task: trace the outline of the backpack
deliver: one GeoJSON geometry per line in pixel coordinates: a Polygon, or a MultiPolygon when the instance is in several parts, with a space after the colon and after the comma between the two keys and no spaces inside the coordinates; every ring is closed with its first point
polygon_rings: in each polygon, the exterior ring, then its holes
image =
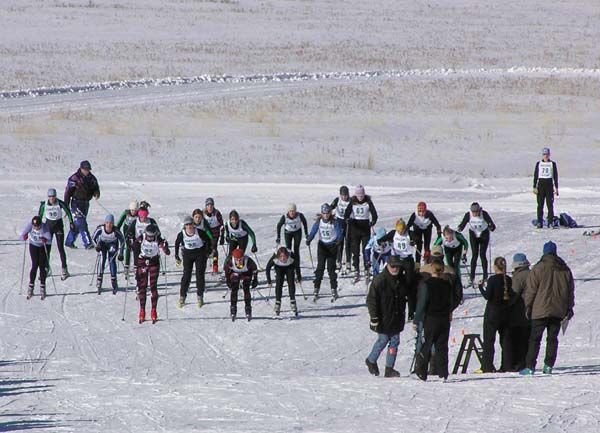
{"type": "Polygon", "coordinates": [[[568,228],[574,228],[579,227],[577,223],[571,216],[566,213],[560,213],[560,225],[561,225],[568,228]]]}

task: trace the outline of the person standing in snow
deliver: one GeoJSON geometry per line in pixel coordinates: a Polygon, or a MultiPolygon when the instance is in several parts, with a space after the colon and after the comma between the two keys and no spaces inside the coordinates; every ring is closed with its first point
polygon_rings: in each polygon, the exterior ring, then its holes
{"type": "MultiPolygon", "coordinates": [[[[136,221],[138,214],[139,204],[136,199],[130,202],[128,209],[124,210],[121,214],[119,219],[117,223],[117,227],[126,237],[129,230],[129,226],[136,221]]],[[[131,251],[130,243],[126,242],[125,246],[124,263],[124,268],[125,274],[128,278],[129,273],[131,251]]]]}
{"type": "Polygon", "coordinates": [[[248,239],[251,238],[253,245],[251,249],[252,254],[258,252],[255,234],[249,225],[244,220],[240,219],[239,213],[235,210],[232,210],[229,215],[229,219],[225,224],[222,230],[220,244],[223,245],[225,241],[228,243],[228,255],[229,257],[234,249],[239,248],[245,253],[248,243],[248,239]]]}
{"type": "Polygon", "coordinates": [[[350,271],[351,255],[351,250],[349,238],[349,231],[345,217],[345,212],[350,202],[349,188],[345,185],[340,187],[339,196],[334,199],[331,204],[330,207],[335,210],[335,218],[341,229],[342,235],[342,239],[338,246],[337,268],[341,270],[343,274],[350,271]],[[343,256],[345,260],[341,260],[343,256]],[[344,253],[344,247],[345,249],[345,256],[344,253]]]}
{"type": "Polygon", "coordinates": [[[328,203],[324,203],[321,207],[321,213],[313,225],[310,232],[307,237],[306,243],[309,247],[312,240],[319,234],[319,240],[317,248],[317,267],[315,271],[314,290],[314,302],[318,300],[321,282],[324,275],[325,268],[327,267],[332,295],[332,302],[338,298],[337,285],[336,261],[338,245],[342,238],[341,229],[336,219],[332,217],[332,210],[328,203]]]}
{"type": "Polygon", "coordinates": [[[275,267],[275,292],[276,296],[275,309],[275,314],[279,316],[281,309],[281,302],[283,291],[283,286],[284,280],[287,280],[290,303],[291,310],[297,317],[298,313],[295,295],[296,288],[294,279],[295,259],[294,254],[289,251],[286,247],[282,246],[277,249],[275,254],[271,257],[266,266],[266,277],[269,288],[272,286],[271,269],[275,267]]]}
{"type": "Polygon", "coordinates": [[[358,185],[355,189],[355,193],[345,211],[344,217],[347,222],[347,226],[350,233],[350,243],[352,251],[352,256],[353,266],[356,273],[355,282],[360,278],[360,259],[364,254],[364,250],[371,236],[371,228],[376,224],[378,217],[376,209],[372,202],[371,197],[365,194],[365,190],[362,185],[358,185]]]}
{"type": "Polygon", "coordinates": [[[114,225],[114,217],[111,213],[105,216],[104,224],[98,226],[93,234],[92,239],[96,246],[96,251],[102,255],[102,259],[97,272],[97,284],[98,294],[101,294],[102,283],[103,279],[103,274],[107,259],[109,263],[109,268],[111,276],[111,284],[114,295],[118,292],[117,275],[117,265],[116,260],[123,261],[124,238],[121,232],[114,225]]]}
{"type": "Polygon", "coordinates": [[[192,211],[192,217],[195,228],[199,229],[212,235],[208,222],[204,219],[204,213],[202,209],[197,208],[192,211]]]}
{"type": "Polygon", "coordinates": [[[100,190],[97,179],[91,172],[92,168],[89,161],[82,161],[77,172],[70,176],[67,182],[64,194],[64,203],[70,207],[74,220],[74,227],[72,227],[68,234],[65,245],[70,248],[75,248],[74,242],[80,233],[85,248],[88,249],[94,248],[88,228],[87,219],[89,208],[89,203],[92,198],[100,199],[100,190]]]}
{"type": "Polygon", "coordinates": [[[208,224],[212,237],[211,241],[212,261],[212,273],[214,274],[218,273],[218,247],[221,229],[223,226],[223,220],[221,212],[217,209],[215,207],[214,199],[210,197],[205,200],[204,219],[208,224]]]}
{"type": "Polygon", "coordinates": [[[409,231],[413,227],[413,238],[416,244],[415,253],[415,260],[417,271],[420,267],[421,263],[421,254],[426,262],[430,255],[430,246],[432,235],[432,229],[435,225],[438,238],[441,234],[441,226],[434,214],[429,210],[428,210],[425,202],[419,202],[417,206],[417,211],[412,213],[406,225],[406,226],[409,231]]]}
{"type": "Polygon", "coordinates": [[[469,237],[472,254],[470,272],[470,277],[471,285],[474,284],[478,256],[480,258],[483,270],[483,281],[487,280],[488,274],[488,268],[487,251],[490,240],[490,232],[494,231],[496,227],[489,214],[475,201],[470,207],[470,211],[465,214],[457,229],[458,232],[462,232],[468,223],[469,226],[469,237]]]}
{"type": "Polygon", "coordinates": [[[547,227],[554,227],[554,209],[553,205],[554,199],[554,195],[558,196],[558,172],[556,162],[550,160],[550,149],[546,147],[542,149],[542,160],[537,162],[534,169],[533,192],[537,198],[537,228],[543,228],[544,201],[547,207],[547,227]]]}
{"type": "Polygon", "coordinates": [[[244,254],[243,250],[237,246],[227,258],[224,265],[224,269],[226,282],[231,292],[230,305],[230,312],[232,321],[235,321],[237,314],[238,290],[242,288],[244,295],[245,311],[246,317],[249,322],[252,318],[252,312],[250,288],[256,288],[258,285],[258,271],[256,263],[251,258],[244,254]]]}
{"type": "MultiPolygon", "coordinates": [[[[70,230],[75,228],[72,215],[67,205],[61,200],[57,198],[57,191],[53,188],[49,188],[47,194],[47,200],[40,203],[38,214],[42,219],[42,223],[46,225],[51,234],[56,237],[57,246],[61,260],[62,270],[62,275],[61,279],[64,280],[69,277],[66,254],[64,246],[64,233],[63,212],[68,218],[70,225],[70,230]]],[[[50,258],[51,246],[51,242],[46,245],[48,253],[48,258],[50,258]]]]}
{"type": "Polygon", "coordinates": [[[31,222],[27,224],[20,234],[20,239],[29,241],[29,250],[31,261],[31,267],[29,275],[29,285],[26,299],[30,299],[33,295],[35,281],[38,269],[40,274],[40,285],[41,299],[43,300],[46,296],[47,258],[46,244],[51,243],[52,235],[43,223],[41,217],[37,215],[32,218],[31,222]]]}
{"type": "Polygon", "coordinates": [[[518,253],[513,256],[512,270],[513,268],[512,281],[512,288],[515,294],[516,298],[511,311],[510,338],[511,349],[513,356],[513,364],[509,367],[510,371],[519,371],[525,368],[527,351],[531,328],[531,322],[526,316],[526,310],[523,296],[526,288],[526,284],[530,273],[530,264],[525,254],[518,253]]]}
{"type": "Polygon", "coordinates": [[[408,292],[405,280],[400,271],[401,265],[399,256],[390,256],[386,265],[381,273],[374,278],[369,288],[367,299],[367,303],[370,320],[370,329],[378,334],[378,337],[365,361],[369,372],[373,375],[379,376],[379,369],[377,361],[382,351],[387,347],[384,377],[399,377],[400,373],[394,369],[400,338],[400,333],[404,330],[406,304],[408,292]]]}
{"type": "Polygon", "coordinates": [[[547,334],[546,352],[543,370],[543,374],[551,374],[557,357],[558,345],[558,335],[562,325],[566,328],[566,324],[574,316],[574,279],[571,271],[563,259],[557,255],[557,248],[554,242],[550,241],[544,244],[542,258],[532,269],[528,277],[524,297],[527,317],[532,320],[531,335],[526,360],[526,368],[521,371],[522,376],[534,374],[542,336],[545,330],[547,334]]]}
{"type": "Polygon", "coordinates": [[[303,213],[297,211],[297,207],[295,203],[290,203],[287,208],[287,213],[281,217],[277,225],[276,232],[277,237],[276,240],[277,245],[279,245],[281,240],[280,234],[281,232],[281,228],[284,227],[284,233],[285,247],[291,251],[293,242],[293,248],[296,271],[296,278],[298,282],[301,282],[300,254],[300,245],[302,238],[302,228],[306,237],[308,235],[307,222],[303,213]]]}
{"type": "Polygon", "coordinates": [[[207,249],[212,247],[211,239],[205,231],[196,227],[192,217],[186,216],[183,222],[183,228],[177,236],[175,243],[175,259],[178,267],[183,264],[183,275],[181,280],[180,295],[177,307],[183,308],[191,280],[192,271],[195,264],[196,271],[197,304],[199,308],[204,305],[205,277],[205,273],[207,261],[207,249]],[[182,251],[183,262],[180,253],[180,247],[182,251]]]}

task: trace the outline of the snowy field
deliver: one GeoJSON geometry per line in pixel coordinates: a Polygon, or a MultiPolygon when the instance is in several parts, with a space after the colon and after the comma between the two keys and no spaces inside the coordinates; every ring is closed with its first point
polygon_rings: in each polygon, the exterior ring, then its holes
{"type": "MultiPolygon", "coordinates": [[[[555,210],[570,213],[581,225],[598,226],[600,210],[600,3],[592,1],[386,1],[377,2],[208,0],[198,1],[5,0],[0,3],[0,92],[111,81],[229,75],[239,79],[171,86],[143,86],[94,92],[0,99],[0,196],[6,208],[0,238],[0,431],[131,432],[557,432],[600,432],[599,265],[599,239],[581,236],[583,229],[539,231],[530,226],[535,210],[530,177],[542,146],[551,146],[562,179],[555,210]],[[442,223],[456,226],[472,201],[479,201],[497,223],[491,246],[493,256],[524,252],[535,263],[546,240],[553,239],[577,278],[575,315],[565,336],[561,336],[555,375],[523,378],[515,374],[471,374],[479,365],[472,360],[468,374],[423,383],[408,375],[416,335],[409,326],[402,334],[397,365],[402,377],[395,380],[370,377],[363,362],[376,336],[369,330],[364,286],[342,278],[337,303],[325,298],[316,303],[298,296],[300,318],[292,321],[285,297],[283,318],[276,318],[263,273],[255,297],[253,322],[230,322],[223,287],[209,274],[206,307],[175,308],[180,276],[171,256],[166,279],[160,277],[159,323],[138,325],[135,297],[128,293],[125,320],[121,321],[125,293],[97,295],[90,281],[95,252],[67,250],[72,279],[48,281],[48,299],[27,299],[19,293],[23,245],[13,241],[52,186],[60,192],[81,159],[90,159],[102,191],[101,201],[92,203],[90,226],[101,223],[107,209],[119,214],[133,198],[148,200],[163,232],[172,244],[184,215],[212,196],[224,214],[235,207],[257,233],[260,263],[264,266],[275,244],[275,224],[291,200],[309,217],[337,195],[339,185],[363,183],[381,215],[378,225],[390,229],[397,218],[409,216],[418,201],[425,200],[442,223]],[[286,79],[244,80],[252,75],[292,72],[286,79]],[[332,73],[328,76],[300,79],[303,73],[332,73]]],[[[450,368],[454,363],[463,333],[481,333],[484,300],[469,289],[451,324],[450,368]]],[[[311,277],[308,250],[303,246],[304,276],[311,277]]],[[[58,270],[59,260],[54,247],[52,265],[58,270]]],[[[302,285],[307,294],[312,291],[310,278],[302,285]]],[[[325,279],[320,293],[329,294],[325,279]]]]}

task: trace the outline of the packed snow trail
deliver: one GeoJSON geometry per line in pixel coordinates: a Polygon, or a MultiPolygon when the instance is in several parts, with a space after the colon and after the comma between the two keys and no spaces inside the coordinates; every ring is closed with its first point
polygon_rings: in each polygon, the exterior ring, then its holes
{"type": "MultiPolygon", "coordinates": [[[[408,325],[402,334],[397,367],[404,377],[397,380],[370,377],[363,362],[376,336],[368,329],[364,284],[351,285],[351,278],[340,279],[340,300],[330,304],[326,280],[321,289],[324,298],[316,303],[297,297],[301,318],[292,320],[285,288],[280,319],[273,315],[273,304],[255,295],[252,322],[229,320],[228,299],[223,299],[224,287],[215,285],[216,278],[208,274],[207,304],[199,310],[192,302],[180,310],[175,307],[179,286],[179,273],[168,273],[169,317],[167,321],[164,295],[158,300],[159,323],[139,325],[133,292],[129,292],[125,321],[121,321],[124,292],[98,294],[89,283],[96,252],[79,249],[67,252],[73,277],[64,282],[56,281],[56,295],[49,280],[47,300],[19,296],[22,246],[0,245],[3,272],[0,281],[0,324],[4,330],[0,343],[3,404],[0,417],[0,430],[30,429],[40,431],[187,431],[212,430],[237,432],[324,431],[409,431],[485,432],[506,431],[592,432],[600,430],[600,356],[597,318],[600,309],[596,302],[597,282],[577,282],[575,315],[566,336],[561,337],[555,376],[523,378],[513,374],[451,376],[449,384],[434,379],[426,384],[407,376],[414,348],[414,333],[408,325]]],[[[478,199],[491,214],[499,228],[492,236],[492,254],[510,258],[519,249],[534,263],[548,237],[558,242],[559,251],[578,277],[598,275],[597,240],[581,236],[581,230],[536,231],[528,223],[535,204],[510,182],[499,182],[477,188],[456,188],[450,193],[440,188],[422,188],[406,179],[402,188],[366,186],[381,216],[378,225],[390,228],[399,215],[409,214],[418,200],[425,200],[443,224],[455,225],[472,199],[478,199]]],[[[184,214],[204,202],[205,196],[215,197],[216,207],[225,213],[235,207],[257,232],[260,263],[265,263],[274,246],[276,222],[292,199],[308,217],[336,195],[339,185],[263,184],[201,184],[171,183],[167,178],[155,183],[102,182],[102,205],[118,214],[133,197],[148,200],[164,234],[172,244],[184,214]]],[[[37,183],[22,180],[0,182],[0,197],[20,191],[0,232],[0,239],[12,239],[35,210],[46,189],[37,183]]],[[[451,330],[450,363],[452,368],[463,332],[480,333],[484,303],[476,291],[467,290],[465,303],[457,309],[451,330]]],[[[565,180],[559,205],[568,207],[582,225],[595,223],[595,207],[585,206],[586,190],[565,180]]],[[[89,220],[92,227],[102,222],[105,212],[93,201],[89,220]]],[[[302,261],[309,268],[308,251],[302,246],[302,261]]],[[[159,293],[165,294],[164,276],[159,277],[159,293]]],[[[258,288],[267,296],[263,274],[258,288]]],[[[58,254],[52,253],[53,268],[58,268],[58,254]]],[[[170,257],[168,271],[178,271],[170,257]]],[[[195,299],[193,282],[187,300],[195,299]]],[[[308,294],[311,288],[310,278],[303,285],[308,294]]],[[[44,183],[62,185],[64,178],[44,183]]],[[[480,367],[473,360],[468,371],[480,367]]]]}

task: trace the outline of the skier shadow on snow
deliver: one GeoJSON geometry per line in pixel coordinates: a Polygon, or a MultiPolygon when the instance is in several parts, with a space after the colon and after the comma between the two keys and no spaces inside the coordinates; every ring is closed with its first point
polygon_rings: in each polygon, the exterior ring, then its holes
{"type": "Polygon", "coordinates": [[[45,392],[54,387],[52,385],[42,383],[38,384],[38,382],[46,382],[42,381],[29,379],[21,379],[19,380],[0,380],[0,397],[15,396],[26,394],[45,392]]]}
{"type": "Polygon", "coordinates": [[[555,367],[553,370],[554,373],[561,375],[596,375],[600,374],[600,364],[598,365],[587,365],[575,366],[555,367]]]}
{"type": "Polygon", "coordinates": [[[29,430],[52,429],[63,427],[65,426],[56,421],[52,420],[29,419],[29,420],[0,421],[0,432],[22,431],[29,430]]]}

